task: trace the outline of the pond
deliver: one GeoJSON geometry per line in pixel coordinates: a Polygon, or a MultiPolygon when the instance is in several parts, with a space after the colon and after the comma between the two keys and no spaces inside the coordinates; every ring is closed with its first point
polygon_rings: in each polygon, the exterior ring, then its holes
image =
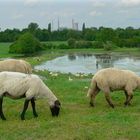
{"type": "Polygon", "coordinates": [[[35,65],[35,69],[40,70],[48,70],[53,72],[70,73],[74,74],[77,73],[86,73],[84,74],[94,73],[101,69],[110,67],[114,67],[124,69],[128,69],[133,71],[139,75],[140,75],[140,56],[136,56],[128,54],[111,53],[109,54],[94,54],[90,53],[80,54],[73,53],[75,54],[68,54],[64,56],[56,58],[56,59],[45,62],[40,65],[36,66],[35,65]]]}

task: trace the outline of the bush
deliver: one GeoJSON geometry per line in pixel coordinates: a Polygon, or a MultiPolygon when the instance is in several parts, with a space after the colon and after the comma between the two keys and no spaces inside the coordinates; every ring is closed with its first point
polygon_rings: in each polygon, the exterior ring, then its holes
{"type": "Polygon", "coordinates": [[[42,47],[40,42],[30,33],[26,33],[22,35],[21,35],[17,41],[10,45],[9,52],[12,53],[16,53],[27,54],[31,54],[36,52],[42,50],[42,47]]]}
{"type": "Polygon", "coordinates": [[[70,49],[71,47],[65,44],[60,44],[56,47],[59,49],[70,49]]]}
{"type": "Polygon", "coordinates": [[[100,41],[95,41],[91,44],[93,44],[93,48],[104,48],[103,43],[100,41]]]}
{"type": "Polygon", "coordinates": [[[48,44],[44,44],[44,49],[55,49],[56,47],[57,46],[51,43],[46,43],[48,44]]]}
{"type": "Polygon", "coordinates": [[[115,49],[117,47],[113,42],[109,41],[108,41],[102,46],[104,46],[104,50],[109,51],[115,49]]]}
{"type": "Polygon", "coordinates": [[[67,42],[69,46],[69,47],[74,48],[75,48],[75,46],[76,40],[72,38],[70,38],[70,40],[69,38],[67,42]]]}
{"type": "Polygon", "coordinates": [[[46,49],[70,49],[70,46],[67,45],[63,43],[58,45],[57,45],[50,43],[46,43],[48,44],[43,44],[43,48],[46,49]]]}
{"type": "Polygon", "coordinates": [[[69,48],[92,48],[93,46],[92,42],[91,41],[87,41],[81,40],[82,41],[77,41],[74,39],[71,38],[67,41],[68,43],[69,48]]]}
{"type": "Polygon", "coordinates": [[[92,42],[88,41],[76,41],[75,48],[92,48],[93,46],[92,42]]]}

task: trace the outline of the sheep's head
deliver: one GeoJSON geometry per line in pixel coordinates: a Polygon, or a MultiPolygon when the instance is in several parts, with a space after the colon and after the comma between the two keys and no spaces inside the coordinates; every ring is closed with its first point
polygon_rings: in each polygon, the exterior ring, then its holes
{"type": "Polygon", "coordinates": [[[53,117],[54,116],[58,116],[59,114],[61,104],[60,103],[57,99],[54,103],[54,105],[50,107],[50,109],[53,117]]]}

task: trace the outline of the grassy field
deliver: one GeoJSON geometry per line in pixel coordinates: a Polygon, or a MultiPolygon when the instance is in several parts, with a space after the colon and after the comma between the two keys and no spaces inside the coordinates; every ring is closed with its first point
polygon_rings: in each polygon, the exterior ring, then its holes
{"type": "Polygon", "coordinates": [[[7,57],[11,56],[8,52],[10,43],[0,43],[0,57],[7,57]]]}
{"type": "MultiPolygon", "coordinates": [[[[47,71],[40,71],[35,73],[44,77],[44,81],[60,100],[62,105],[60,116],[56,118],[52,117],[46,100],[44,99],[37,100],[36,103],[37,110],[39,117],[37,118],[33,118],[31,106],[30,106],[26,113],[26,120],[21,122],[20,117],[20,113],[23,107],[24,99],[20,100],[13,100],[8,98],[4,98],[3,108],[7,121],[0,120],[0,139],[3,140],[53,140],[53,139],[58,140],[140,140],[140,95],[139,91],[135,91],[134,97],[132,101],[132,105],[128,107],[124,107],[123,103],[125,99],[124,93],[120,91],[111,94],[113,101],[115,105],[115,109],[110,108],[106,102],[103,93],[99,94],[96,99],[96,108],[89,107],[89,101],[86,95],[87,91],[86,86],[89,86],[92,75],[81,77],[76,77],[70,74],[60,74],[56,77],[52,77],[47,71]],[[69,81],[69,75],[74,81],[69,81]]],[[[39,56],[27,57],[25,59],[34,65],[39,63],[43,61],[51,59],[69,52],[79,51],[86,52],[84,51],[91,52],[90,50],[56,50],[51,53],[49,51],[40,53],[39,56]],[[37,61],[36,57],[40,58],[39,62],[37,61]]],[[[6,44],[0,44],[0,56],[6,57],[13,57],[7,52],[9,47],[4,48],[6,44]]],[[[99,52],[104,50],[92,50],[92,51],[99,52]]],[[[133,49],[133,53],[134,52],[138,51],[133,49]]]]}

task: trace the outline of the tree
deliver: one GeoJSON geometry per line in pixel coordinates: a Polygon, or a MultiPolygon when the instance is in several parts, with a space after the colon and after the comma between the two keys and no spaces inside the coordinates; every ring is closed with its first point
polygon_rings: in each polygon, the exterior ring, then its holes
{"type": "Polygon", "coordinates": [[[80,39],[82,38],[82,32],[80,31],[73,30],[69,30],[67,33],[67,37],[69,38],[80,39]]]}
{"type": "Polygon", "coordinates": [[[48,26],[48,32],[51,33],[51,23],[49,23],[48,26]]]}
{"type": "Polygon", "coordinates": [[[49,39],[49,34],[48,30],[44,29],[41,30],[40,28],[38,29],[37,29],[35,33],[35,37],[39,39],[41,41],[48,41],[49,39]]]}
{"type": "Polygon", "coordinates": [[[116,34],[114,30],[112,28],[108,28],[100,27],[98,34],[98,36],[97,36],[99,41],[105,42],[108,41],[114,41],[115,37],[116,39],[116,34]]]}
{"type": "Polygon", "coordinates": [[[84,37],[85,31],[85,23],[83,23],[82,29],[82,33],[84,37]]]}
{"type": "Polygon", "coordinates": [[[95,40],[96,36],[96,31],[92,30],[94,29],[87,28],[85,31],[84,38],[86,40],[91,41],[95,40]]]}
{"type": "Polygon", "coordinates": [[[36,52],[42,49],[41,46],[40,42],[30,33],[24,33],[24,34],[20,36],[18,40],[11,45],[10,46],[9,52],[12,53],[16,53],[27,54],[31,54],[36,52]]]}
{"type": "Polygon", "coordinates": [[[29,32],[30,32],[34,34],[35,32],[39,27],[37,23],[30,23],[28,26],[28,28],[29,32]]]}

